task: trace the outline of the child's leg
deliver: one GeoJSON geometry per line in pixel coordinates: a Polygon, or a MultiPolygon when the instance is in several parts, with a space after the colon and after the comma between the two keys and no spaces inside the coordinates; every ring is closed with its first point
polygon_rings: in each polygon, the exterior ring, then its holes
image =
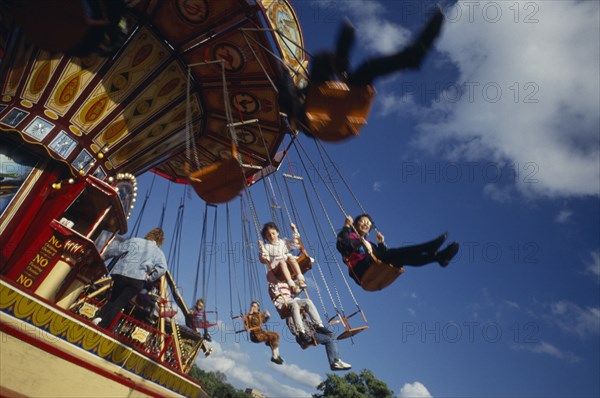
{"type": "Polygon", "coordinates": [[[293,319],[296,326],[296,327],[300,333],[305,333],[304,322],[303,324],[302,316],[300,312],[300,307],[297,301],[293,300],[289,303],[293,319]]]}
{"type": "Polygon", "coordinates": [[[292,268],[295,272],[297,276],[298,283],[301,288],[306,288],[306,284],[304,279],[304,275],[303,275],[299,265],[295,257],[291,255],[288,255],[287,262],[292,268]]]}
{"type": "Polygon", "coordinates": [[[279,267],[284,277],[285,281],[289,284],[291,288],[296,286],[293,280],[289,271],[288,266],[285,260],[280,260],[275,267],[275,268],[279,267]]]}

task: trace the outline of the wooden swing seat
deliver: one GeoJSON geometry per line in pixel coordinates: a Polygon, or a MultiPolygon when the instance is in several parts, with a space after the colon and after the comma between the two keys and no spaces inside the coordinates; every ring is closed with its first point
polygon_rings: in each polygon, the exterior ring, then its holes
{"type": "Polygon", "coordinates": [[[393,283],[404,271],[403,267],[397,268],[390,264],[384,263],[373,256],[375,261],[367,270],[360,280],[360,284],[363,289],[367,291],[378,291],[383,289],[393,283]]]}
{"type": "Polygon", "coordinates": [[[335,81],[329,81],[319,85],[309,85],[305,105],[305,113],[310,133],[320,140],[331,142],[341,141],[358,135],[361,128],[366,124],[373,100],[376,92],[371,85],[349,87],[346,83],[335,81]]]}
{"type": "Polygon", "coordinates": [[[249,326],[249,314],[243,314],[245,315],[232,316],[232,320],[233,319],[241,318],[243,321],[243,329],[239,330],[236,330],[235,333],[251,332],[257,330],[261,330],[262,328],[262,324],[252,327],[249,326]]]}
{"type": "MultiPolygon", "coordinates": [[[[374,262],[365,272],[360,280],[360,286],[367,291],[378,291],[383,289],[395,281],[404,271],[404,267],[397,268],[390,264],[386,264],[377,258],[371,253],[374,262]]],[[[343,258],[343,262],[351,269],[351,268],[346,258],[343,258]]]]}
{"type": "Polygon", "coordinates": [[[343,316],[339,313],[332,318],[327,322],[330,324],[341,323],[344,328],[344,332],[337,336],[337,340],[341,340],[352,337],[357,334],[369,328],[369,326],[365,325],[357,327],[352,328],[349,323],[348,319],[358,314],[361,314],[364,321],[367,322],[366,318],[362,310],[359,310],[355,312],[348,316],[343,316]]]}
{"type": "MultiPolygon", "coordinates": [[[[285,319],[291,316],[292,316],[291,308],[290,306],[286,304],[280,309],[276,308],[276,310],[278,313],[281,319],[285,319]]],[[[275,297],[274,301],[276,299],[275,297]]]]}
{"type": "MultiPolygon", "coordinates": [[[[292,315],[291,307],[290,305],[286,303],[281,309],[276,309],[281,318],[285,320],[286,319],[293,316],[292,315]]],[[[309,334],[311,338],[311,342],[305,341],[304,342],[306,346],[302,348],[306,348],[309,346],[317,346],[317,342],[315,337],[314,336],[309,334]]],[[[306,317],[305,312],[306,312],[304,308],[300,308],[300,310],[301,316],[306,317]]],[[[272,298],[273,302],[279,297],[282,295],[277,295],[276,297],[272,298]]]]}
{"type": "Polygon", "coordinates": [[[199,329],[207,329],[209,328],[217,325],[217,323],[210,323],[205,321],[203,322],[197,321],[199,322],[193,322],[193,324],[194,328],[199,329]]]}
{"type": "MultiPolygon", "coordinates": [[[[311,257],[304,253],[295,258],[299,265],[302,274],[304,274],[312,269],[312,261],[311,257]]],[[[286,280],[279,266],[272,270],[279,281],[285,282],[286,280]]],[[[298,276],[296,272],[292,267],[288,266],[288,270],[290,273],[292,279],[297,279],[298,276]]]]}
{"type": "MultiPolygon", "coordinates": [[[[296,260],[303,275],[304,274],[312,269],[312,264],[314,260],[308,254],[302,242],[300,242],[300,254],[296,258],[296,260]]],[[[272,270],[275,276],[279,281],[286,282],[286,280],[279,266],[272,270]]],[[[292,267],[288,267],[288,271],[289,271],[292,279],[297,279],[298,276],[296,272],[292,267]]]]}
{"type": "Polygon", "coordinates": [[[353,336],[365,330],[370,326],[367,325],[349,329],[340,334],[337,338],[337,340],[342,340],[353,336]]]}
{"type": "Polygon", "coordinates": [[[170,309],[166,309],[160,312],[160,317],[163,318],[173,318],[178,313],[177,309],[171,308],[170,309]]]}
{"type": "Polygon", "coordinates": [[[190,183],[200,198],[209,203],[224,203],[233,199],[241,193],[245,186],[245,177],[242,166],[235,156],[234,158],[220,160],[208,166],[190,173],[188,177],[190,183]]]}
{"type": "Polygon", "coordinates": [[[246,331],[244,332],[249,332],[249,337],[251,342],[256,343],[262,343],[266,342],[264,341],[259,340],[253,332],[256,331],[262,331],[262,323],[256,326],[251,327],[249,324],[249,314],[245,314],[247,315],[243,315],[244,321],[244,329],[240,331],[235,332],[238,333],[246,331]]]}
{"type": "Polygon", "coordinates": [[[207,329],[210,327],[217,325],[217,323],[216,322],[212,323],[207,320],[206,314],[209,313],[215,313],[216,315],[216,311],[196,311],[190,323],[193,328],[198,329],[207,329]]]}

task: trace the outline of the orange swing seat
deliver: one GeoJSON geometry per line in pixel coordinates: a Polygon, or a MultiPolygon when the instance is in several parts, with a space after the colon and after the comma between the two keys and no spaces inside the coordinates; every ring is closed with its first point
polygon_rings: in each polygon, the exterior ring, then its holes
{"type": "Polygon", "coordinates": [[[367,291],[378,291],[384,289],[392,283],[404,272],[404,268],[397,268],[390,264],[387,264],[379,260],[374,257],[375,262],[369,267],[360,280],[360,284],[363,289],[367,291]]]}
{"type": "Polygon", "coordinates": [[[242,166],[235,156],[229,159],[222,159],[210,165],[190,173],[188,177],[190,183],[200,198],[209,203],[214,204],[227,202],[238,196],[243,190],[245,186],[245,177],[242,166]]]}
{"type": "MultiPolygon", "coordinates": [[[[395,281],[404,271],[403,267],[398,268],[383,262],[377,258],[371,253],[374,262],[365,272],[360,280],[360,286],[367,291],[378,291],[384,289],[395,281]]],[[[346,265],[350,268],[346,258],[342,259],[346,265]]]]}
{"type": "Polygon", "coordinates": [[[319,85],[309,85],[305,103],[305,113],[310,133],[320,140],[331,142],[339,142],[358,135],[361,128],[366,124],[376,90],[370,85],[350,87],[345,83],[336,81],[329,81],[319,85]]]}

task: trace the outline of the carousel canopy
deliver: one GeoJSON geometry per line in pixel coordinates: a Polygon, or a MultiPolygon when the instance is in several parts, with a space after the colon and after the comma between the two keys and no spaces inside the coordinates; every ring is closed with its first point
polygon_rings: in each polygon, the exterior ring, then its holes
{"type": "MultiPolygon", "coordinates": [[[[203,167],[231,156],[233,134],[242,162],[265,167],[275,154],[288,130],[279,110],[277,92],[273,84],[285,69],[280,59],[292,70],[298,70],[306,63],[302,49],[302,35],[295,12],[286,0],[229,1],[189,0],[143,0],[135,2],[133,8],[124,7],[116,20],[114,10],[103,10],[101,1],[93,19],[84,6],[78,13],[65,14],[57,1],[31,0],[15,3],[7,2],[0,11],[3,21],[15,22],[13,29],[3,31],[0,43],[4,48],[0,77],[0,133],[44,149],[47,155],[69,165],[74,173],[82,171],[102,178],[121,172],[139,174],[151,169],[176,182],[187,182],[186,164],[196,167],[203,167]],[[66,27],[78,17],[101,25],[117,21],[115,28],[124,34],[119,47],[110,52],[86,51],[85,43],[94,43],[88,37],[61,44],[52,40],[52,25],[58,26],[56,40],[64,40],[66,27]],[[23,22],[27,3],[34,5],[47,4],[44,16],[34,15],[30,18],[43,18],[44,23],[23,22]],[[76,46],[78,51],[69,51],[69,46],[76,46]],[[239,125],[233,129],[226,127],[233,123],[239,125]],[[257,119],[255,123],[239,123],[257,119]]],[[[74,35],[90,35],[77,23],[72,23],[74,35]]],[[[247,169],[247,176],[255,173],[256,169],[247,169]]],[[[102,49],[102,37],[97,40],[102,49]]]]}

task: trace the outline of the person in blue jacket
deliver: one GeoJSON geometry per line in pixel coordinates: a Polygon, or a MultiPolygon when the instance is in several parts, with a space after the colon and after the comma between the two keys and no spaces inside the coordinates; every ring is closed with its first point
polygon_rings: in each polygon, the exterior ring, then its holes
{"type": "Polygon", "coordinates": [[[164,232],[159,228],[154,228],[143,238],[115,239],[107,248],[102,256],[104,260],[121,255],[111,272],[113,283],[110,299],[97,315],[93,322],[103,328],[108,328],[120,312],[126,307],[130,300],[144,288],[147,282],[153,282],[159,279],[167,270],[167,263],[165,255],[160,248],[164,241],[164,232]]]}

